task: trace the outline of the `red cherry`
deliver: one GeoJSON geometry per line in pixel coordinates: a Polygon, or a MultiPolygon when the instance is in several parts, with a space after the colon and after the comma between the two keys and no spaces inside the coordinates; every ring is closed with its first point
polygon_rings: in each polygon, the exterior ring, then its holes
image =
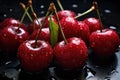
{"type": "Polygon", "coordinates": [[[68,69],[82,68],[85,64],[88,54],[88,50],[84,41],[79,38],[73,37],[66,40],[68,41],[67,45],[64,41],[59,42],[54,48],[54,56],[56,60],[59,64],[61,67],[68,69]]]}
{"type": "Polygon", "coordinates": [[[18,31],[18,27],[14,26],[10,26],[12,27],[7,27],[2,30],[1,30],[0,34],[1,38],[0,39],[0,43],[2,46],[2,50],[5,52],[9,53],[16,52],[19,46],[23,41],[27,40],[29,35],[28,34],[24,29],[20,28],[19,29],[18,31]]]}
{"type": "Polygon", "coordinates": [[[34,22],[30,23],[29,27],[28,25],[30,35],[34,30],[39,29],[40,26],[42,24],[42,20],[45,18],[43,17],[39,18],[37,19],[39,20],[34,20],[34,22]],[[38,21],[39,21],[39,22],[38,23],[38,21]],[[39,24],[40,24],[40,25],[39,25],[39,24]]]}
{"type": "MultiPolygon", "coordinates": [[[[49,22],[50,16],[48,16],[45,21],[45,24],[42,26],[46,28],[47,27],[49,27],[49,22]]],[[[51,17],[54,22],[57,23],[57,21],[55,17],[53,16],[51,17]]]]}
{"type": "Polygon", "coordinates": [[[78,23],[79,29],[79,34],[78,34],[80,38],[81,36],[81,40],[82,38],[87,44],[89,41],[89,39],[90,33],[88,25],[84,22],[83,21],[79,21],[78,23]]]}
{"type": "Polygon", "coordinates": [[[115,53],[116,49],[117,49],[120,42],[118,34],[114,31],[109,29],[103,29],[102,32],[99,30],[98,30],[94,32],[90,35],[90,46],[93,50],[95,54],[96,56],[97,54],[97,56],[102,58],[103,57],[104,58],[109,57],[115,53]]]}
{"type": "Polygon", "coordinates": [[[20,23],[20,21],[13,18],[7,18],[5,19],[0,23],[0,29],[3,29],[10,26],[13,26],[14,27],[14,26],[19,26],[20,25],[21,28],[25,29],[27,31],[29,30],[27,29],[26,25],[22,23],[20,23]],[[20,24],[21,24],[21,25],[20,24]]]}
{"type": "MultiPolygon", "coordinates": [[[[79,30],[80,28],[78,27],[78,23],[77,20],[75,20],[74,18],[71,17],[65,17],[60,20],[61,26],[63,31],[66,38],[70,38],[70,37],[76,37],[76,36],[79,36],[78,32],[79,33],[79,30]]],[[[62,36],[61,33],[59,33],[59,40],[63,40],[63,37],[62,36]]],[[[60,32],[60,31],[59,31],[60,32]]]]}
{"type": "Polygon", "coordinates": [[[49,65],[52,60],[53,52],[52,54],[52,49],[49,43],[47,43],[44,41],[38,40],[37,43],[37,47],[34,47],[35,41],[36,40],[28,40],[30,41],[26,41],[21,44],[18,50],[18,58],[19,58],[23,69],[30,72],[37,72],[41,71],[49,66],[49,65]]]}
{"type": "MultiPolygon", "coordinates": [[[[49,42],[50,42],[50,33],[49,28],[42,28],[41,31],[40,36],[39,34],[38,40],[43,40],[49,42]]],[[[32,34],[31,34],[29,39],[34,40],[36,39],[36,35],[37,35],[40,29],[35,30],[32,34]]]]}
{"type": "Polygon", "coordinates": [[[58,16],[60,20],[64,17],[76,17],[76,13],[70,10],[61,10],[63,11],[58,11],[58,16]]]}
{"type": "Polygon", "coordinates": [[[89,18],[87,18],[83,21],[89,26],[90,32],[90,33],[94,32],[94,31],[102,29],[101,28],[100,21],[98,19],[91,17],[89,18]]]}

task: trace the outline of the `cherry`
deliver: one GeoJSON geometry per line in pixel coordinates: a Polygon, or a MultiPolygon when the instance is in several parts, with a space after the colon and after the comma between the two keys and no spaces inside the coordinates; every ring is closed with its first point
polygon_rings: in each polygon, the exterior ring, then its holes
{"type": "Polygon", "coordinates": [[[0,44],[2,45],[2,49],[3,51],[11,54],[16,52],[20,44],[24,41],[28,39],[29,35],[28,34],[24,29],[20,28],[19,27],[19,31],[17,26],[10,26],[8,27],[7,27],[2,30],[1,30],[0,34],[1,38],[0,39],[0,44]]]}
{"type": "Polygon", "coordinates": [[[40,17],[42,18],[38,18],[37,20],[34,20],[34,22],[30,23],[28,27],[30,35],[33,31],[34,33],[34,30],[39,29],[39,28],[42,23],[42,19],[43,21],[44,17],[40,17]],[[39,21],[39,22],[38,23],[38,21],[39,21]]]}
{"type": "MultiPolygon", "coordinates": [[[[79,34],[78,35],[79,32],[80,27],[79,29],[78,24],[77,20],[76,20],[72,17],[65,17],[61,19],[60,22],[62,29],[66,38],[75,37],[73,36],[78,36],[79,34]]],[[[59,40],[63,40],[63,38],[61,34],[61,32],[59,32],[59,40]]]]}
{"type": "Polygon", "coordinates": [[[63,11],[58,11],[58,16],[60,20],[64,17],[76,17],[76,13],[70,10],[61,10],[63,11]]]}
{"type": "Polygon", "coordinates": [[[16,26],[19,26],[27,31],[28,31],[28,30],[25,24],[21,23],[20,21],[13,18],[7,18],[3,20],[0,24],[0,29],[3,29],[7,27],[14,26],[12,27],[16,26]]]}
{"type": "MultiPolygon", "coordinates": [[[[83,21],[89,26],[90,32],[90,33],[95,32],[93,31],[100,30],[101,29],[101,25],[99,19],[92,17],[88,17],[90,18],[87,18],[83,21]]],[[[102,28],[103,28],[103,27],[102,26],[102,28]]]]}
{"type": "Polygon", "coordinates": [[[61,67],[67,69],[71,69],[82,68],[85,64],[88,54],[88,50],[85,43],[82,39],[74,37],[67,39],[67,44],[63,41],[59,42],[54,48],[54,55],[55,59],[61,67]]]}
{"type": "Polygon", "coordinates": [[[84,40],[87,44],[89,43],[89,39],[90,33],[88,25],[84,22],[82,21],[78,21],[79,31],[78,35],[80,36],[77,36],[84,40]]]}
{"type": "Polygon", "coordinates": [[[24,42],[20,45],[20,46],[18,50],[18,57],[20,60],[22,68],[26,71],[31,72],[39,72],[43,70],[48,67],[50,63],[52,60],[53,54],[52,49],[49,43],[45,42],[46,41],[37,40],[37,44],[35,48],[34,44],[35,46],[35,40],[28,40],[24,42]]]}
{"type": "MultiPolygon", "coordinates": [[[[50,42],[50,33],[49,28],[43,28],[42,27],[41,32],[38,38],[39,40],[43,40],[47,42],[50,42]]],[[[29,39],[31,40],[35,40],[38,33],[40,29],[35,30],[32,34],[31,34],[29,39]]]]}
{"type": "Polygon", "coordinates": [[[115,52],[117,49],[120,42],[118,34],[114,31],[110,29],[103,29],[102,32],[99,30],[98,30],[94,32],[90,35],[90,46],[94,52],[96,56],[101,57],[99,58],[104,58],[109,57],[115,54],[115,52]]]}

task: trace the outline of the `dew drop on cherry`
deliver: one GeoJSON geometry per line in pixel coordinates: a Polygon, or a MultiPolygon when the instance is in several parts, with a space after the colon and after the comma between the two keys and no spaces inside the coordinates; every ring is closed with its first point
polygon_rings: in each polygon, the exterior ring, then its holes
{"type": "Polygon", "coordinates": [[[83,30],[83,27],[80,27],[80,30],[83,30]]]}
{"type": "Polygon", "coordinates": [[[3,34],[4,38],[6,38],[8,36],[5,34],[3,34]]]}
{"type": "Polygon", "coordinates": [[[18,39],[18,37],[16,35],[14,39],[18,39]]]}
{"type": "Polygon", "coordinates": [[[22,36],[19,36],[19,40],[21,44],[23,41],[22,36]]]}
{"type": "Polygon", "coordinates": [[[94,47],[95,46],[95,42],[94,41],[91,45],[91,47],[94,47]]]}

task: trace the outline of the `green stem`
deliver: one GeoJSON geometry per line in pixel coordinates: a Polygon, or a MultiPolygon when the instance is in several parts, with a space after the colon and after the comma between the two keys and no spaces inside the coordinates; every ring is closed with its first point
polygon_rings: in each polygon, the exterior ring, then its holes
{"type": "Polygon", "coordinates": [[[42,25],[39,23],[41,22],[39,22],[37,17],[35,17],[37,21],[38,22],[40,27],[39,26],[39,31],[37,35],[36,34],[35,45],[34,47],[36,48],[37,44],[37,41],[39,36],[41,32],[41,30],[43,26],[45,23],[45,21],[49,14],[49,12],[48,10],[43,21],[42,25]]]}
{"type": "Polygon", "coordinates": [[[59,18],[57,12],[56,8],[53,2],[53,8],[57,19],[60,30],[64,40],[65,44],[67,44],[68,43],[65,36],[61,26],[59,18]]]}
{"type": "Polygon", "coordinates": [[[94,0],[93,5],[94,5],[99,19],[100,23],[100,32],[102,32],[102,26],[103,26],[100,14],[98,7],[98,5],[96,1],[94,0]]]}
{"type": "Polygon", "coordinates": [[[21,19],[20,22],[20,23],[17,30],[18,32],[21,25],[22,22],[23,24],[23,21],[26,15],[27,11],[29,8],[28,6],[24,12],[24,14],[23,14],[21,19]]]}
{"type": "Polygon", "coordinates": [[[32,18],[27,11],[28,10],[24,10],[28,13],[26,13],[30,21],[33,22],[33,19],[32,18]]]}
{"type": "Polygon", "coordinates": [[[30,7],[28,5],[27,9],[24,3],[20,3],[20,4],[24,11],[24,13],[26,13],[28,17],[31,22],[33,21],[29,13],[28,12],[28,11],[30,7]]]}
{"type": "Polygon", "coordinates": [[[35,12],[32,6],[33,5],[30,5],[31,11],[34,13],[35,12]]]}
{"type": "Polygon", "coordinates": [[[64,10],[60,2],[60,0],[57,0],[57,2],[61,10],[64,10]]]}
{"type": "Polygon", "coordinates": [[[25,10],[25,11],[21,19],[21,23],[22,23],[26,15],[29,8],[28,6],[25,10]]]}
{"type": "Polygon", "coordinates": [[[95,8],[93,5],[91,8],[79,15],[74,18],[76,19],[89,13],[93,11],[95,8]]]}

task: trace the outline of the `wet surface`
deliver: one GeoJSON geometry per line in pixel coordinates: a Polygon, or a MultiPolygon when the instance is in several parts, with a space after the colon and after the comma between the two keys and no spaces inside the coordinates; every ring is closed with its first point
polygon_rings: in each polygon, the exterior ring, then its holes
{"type": "MultiPolygon", "coordinates": [[[[89,57],[86,63],[86,64],[82,70],[64,70],[60,68],[54,63],[49,66],[49,68],[44,71],[44,72],[32,74],[24,71],[24,70],[21,69],[20,63],[16,56],[8,56],[4,54],[4,53],[0,51],[0,80],[120,80],[120,76],[119,78],[120,72],[120,45],[117,51],[109,60],[102,60],[104,61],[99,60],[93,55],[91,50],[89,48],[89,57]]],[[[110,28],[117,31],[120,36],[120,15],[119,17],[120,12],[119,3],[112,0],[111,1],[107,0],[99,0],[100,12],[103,23],[105,26],[106,27],[110,28]]],[[[20,19],[22,15],[23,11],[20,7],[19,3],[20,1],[24,2],[26,5],[27,1],[27,0],[22,1],[23,0],[11,0],[13,1],[7,0],[0,0],[0,22],[4,20],[3,19],[10,17],[17,18],[15,19],[20,19]]],[[[79,14],[89,9],[92,4],[92,0],[70,0],[72,1],[66,0],[61,0],[61,2],[63,5],[64,9],[69,9],[74,11],[78,14],[79,14]]],[[[39,17],[40,17],[44,16],[47,11],[50,1],[42,0],[42,2],[37,0],[33,0],[34,5],[33,5],[35,10],[39,17]]],[[[83,20],[88,17],[96,17],[96,13],[94,12],[92,12],[87,15],[80,18],[79,19],[79,20],[83,20]]],[[[27,24],[29,23],[29,20],[27,19],[23,21],[27,24]]],[[[52,0],[55,2],[56,4],[56,0],[52,0]]],[[[58,9],[59,10],[58,6],[56,5],[58,9]]]]}

